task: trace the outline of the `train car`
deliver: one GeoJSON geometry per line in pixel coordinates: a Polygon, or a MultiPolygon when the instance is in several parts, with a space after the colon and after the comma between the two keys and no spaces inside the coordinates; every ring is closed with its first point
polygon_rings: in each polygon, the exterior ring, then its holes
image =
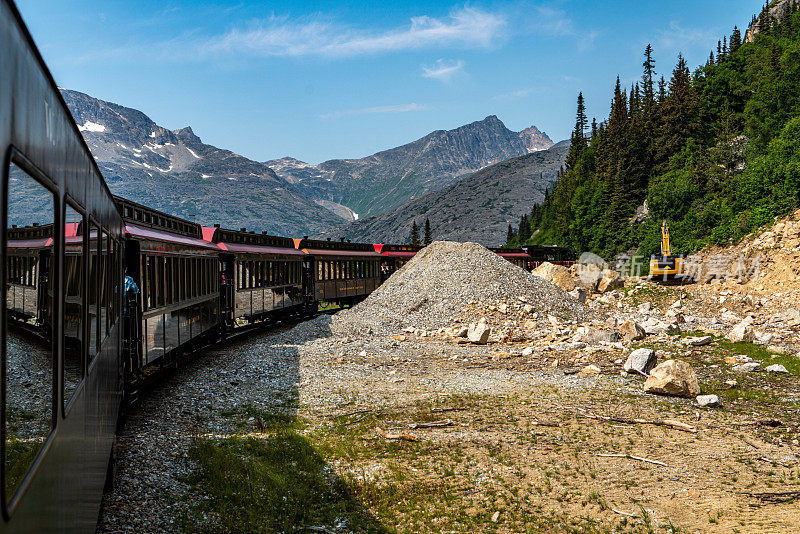
{"type": "Polygon", "coordinates": [[[538,245],[528,245],[522,247],[522,250],[531,257],[532,263],[530,268],[532,269],[540,265],[545,262],[548,262],[568,267],[574,264],[576,260],[576,255],[574,251],[565,247],[538,245]]]}
{"type": "Polygon", "coordinates": [[[313,240],[306,238],[294,240],[296,248],[312,258],[313,286],[314,301],[325,302],[341,305],[352,305],[362,300],[381,284],[380,262],[383,258],[374,248],[372,244],[325,240],[313,240]]]}
{"type": "Polygon", "coordinates": [[[3,364],[0,410],[0,532],[94,531],[114,440],[122,394],[122,372],[120,356],[120,290],[122,221],[95,162],[13,2],[0,1],[0,149],[2,153],[0,245],[4,251],[1,288],[6,305],[0,308],[0,348],[3,364]],[[33,330],[16,326],[21,322],[37,327],[33,330]]]}
{"type": "Polygon", "coordinates": [[[304,261],[308,255],[296,249],[292,239],[251,232],[242,229],[238,231],[222,229],[217,225],[213,227],[203,227],[203,239],[219,247],[220,263],[221,306],[224,320],[228,328],[275,318],[304,313],[312,309],[313,292],[304,290],[304,261]]]}
{"type": "Polygon", "coordinates": [[[157,362],[164,364],[221,334],[219,246],[204,239],[201,225],[116,197],[116,201],[125,223],[126,244],[125,249],[125,276],[130,277],[125,309],[137,317],[129,335],[129,352],[125,356],[129,372],[134,375],[146,366],[157,362]]]}
{"type": "Polygon", "coordinates": [[[521,268],[529,271],[533,269],[533,260],[530,255],[525,252],[520,248],[490,248],[491,251],[494,252],[505,259],[521,268]]]}
{"type": "Polygon", "coordinates": [[[374,244],[374,250],[382,256],[381,265],[381,276],[383,281],[396,271],[403,267],[409,260],[415,256],[417,252],[423,248],[421,245],[402,245],[380,244],[374,244]]]}

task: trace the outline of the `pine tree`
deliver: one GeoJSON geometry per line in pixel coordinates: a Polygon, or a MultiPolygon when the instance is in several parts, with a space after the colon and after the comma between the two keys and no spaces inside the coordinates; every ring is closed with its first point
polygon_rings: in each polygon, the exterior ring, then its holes
{"type": "Polygon", "coordinates": [[[516,233],[515,233],[511,224],[509,224],[508,227],[507,235],[507,239],[506,243],[508,244],[509,243],[516,237],[516,233]]]}
{"type": "Polygon", "coordinates": [[[723,58],[726,58],[728,54],[728,47],[727,38],[725,35],[723,38],[723,46],[722,50],[723,58]]]}
{"type": "Polygon", "coordinates": [[[660,78],[658,85],[658,104],[663,103],[666,99],[666,82],[663,75],[660,78]]]}
{"type": "Polygon", "coordinates": [[[566,159],[566,168],[569,169],[573,168],[587,144],[585,133],[587,125],[587,119],[584,99],[581,92],[578,96],[575,126],[571,136],[571,144],[566,159]]]}
{"type": "Polygon", "coordinates": [[[677,63],[669,83],[669,93],[663,104],[661,112],[661,129],[657,144],[656,164],[660,166],[658,170],[662,172],[666,170],[665,166],[672,155],[679,153],[689,138],[696,137],[699,131],[700,102],[697,94],[691,83],[691,75],[683,56],[679,54],[677,63]]]}
{"type": "Polygon", "coordinates": [[[420,245],[419,229],[416,221],[412,221],[412,227],[410,237],[410,244],[416,246],[420,245]]]}
{"type": "Polygon", "coordinates": [[[424,243],[426,246],[430,244],[431,244],[432,240],[431,231],[431,227],[429,219],[430,218],[426,218],[425,222],[424,231],[424,243]]]}
{"type": "Polygon", "coordinates": [[[655,105],[654,76],[655,76],[655,61],[652,56],[653,49],[650,43],[645,49],[644,56],[642,82],[642,90],[645,113],[650,115],[655,105]]]}
{"type": "Polygon", "coordinates": [[[742,38],[741,33],[737,26],[735,26],[730,39],[730,53],[732,54],[736,52],[740,47],[742,43],[742,38]]]}
{"type": "Polygon", "coordinates": [[[770,65],[773,71],[777,73],[780,71],[780,54],[778,53],[775,41],[773,40],[771,44],[770,65]]]}
{"type": "Polygon", "coordinates": [[[597,123],[596,118],[593,117],[592,121],[591,130],[591,138],[594,139],[597,137],[598,131],[598,127],[597,123]]]}

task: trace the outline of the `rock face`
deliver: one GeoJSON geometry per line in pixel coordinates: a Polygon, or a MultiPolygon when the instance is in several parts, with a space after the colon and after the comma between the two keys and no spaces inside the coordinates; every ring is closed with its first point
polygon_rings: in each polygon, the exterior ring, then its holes
{"type": "Polygon", "coordinates": [[[798,0],[774,0],[767,5],[757,19],[747,30],[744,38],[744,42],[752,42],[754,38],[761,30],[760,28],[762,23],[768,23],[767,18],[775,21],[780,22],[789,14],[794,6],[799,3],[798,0]]]}
{"type": "Polygon", "coordinates": [[[651,372],[644,385],[644,391],[647,393],[684,397],[691,397],[699,395],[700,389],[695,373],[691,366],[685,362],[673,360],[668,360],[656,366],[651,372]]]}
{"type": "Polygon", "coordinates": [[[645,330],[637,323],[633,320],[629,319],[622,324],[619,329],[619,333],[626,342],[645,339],[646,334],[645,330]]]}
{"type": "Polygon", "coordinates": [[[76,91],[62,90],[62,94],[112,192],[119,195],[174,215],[209,225],[219,223],[224,227],[266,231],[271,234],[295,236],[316,234],[338,226],[344,221],[304,196],[265,165],[220,148],[204,144],[189,127],[173,131],[160,127],[140,111],[97,99],[76,91]]]}
{"type": "Polygon", "coordinates": [[[555,181],[557,172],[563,164],[568,148],[556,147],[550,149],[510,159],[476,172],[447,187],[424,194],[425,190],[415,190],[412,200],[379,215],[363,218],[364,213],[359,212],[362,218],[346,225],[340,230],[322,236],[335,238],[344,237],[357,241],[369,239],[375,242],[407,242],[414,221],[421,229],[427,217],[430,221],[433,239],[476,241],[488,246],[499,245],[506,241],[508,224],[517,225],[522,214],[529,210],[529,206],[542,201],[546,190],[555,181]]]}
{"type": "Polygon", "coordinates": [[[413,142],[359,159],[345,159],[331,160],[315,165],[284,159],[265,162],[283,177],[292,181],[311,199],[329,201],[346,206],[363,217],[386,212],[426,193],[446,188],[467,175],[499,162],[552,147],[554,143],[534,126],[519,132],[510,131],[495,115],[448,131],[435,131],[413,142]]]}
{"type": "Polygon", "coordinates": [[[606,293],[606,292],[623,286],[624,282],[619,273],[615,271],[608,270],[603,272],[603,276],[598,283],[597,290],[600,293],[606,293]]]}
{"type": "Polygon", "coordinates": [[[657,358],[654,350],[646,348],[641,348],[632,352],[628,357],[622,369],[627,372],[635,372],[646,375],[656,366],[657,358]]]}

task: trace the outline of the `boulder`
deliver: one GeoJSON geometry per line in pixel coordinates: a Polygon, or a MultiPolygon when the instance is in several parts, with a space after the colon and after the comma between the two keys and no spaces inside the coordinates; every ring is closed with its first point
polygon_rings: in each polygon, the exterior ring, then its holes
{"type": "Polygon", "coordinates": [[[637,311],[642,314],[646,314],[650,312],[652,308],[652,304],[650,302],[647,302],[640,304],[637,309],[639,310],[637,311]]]}
{"type": "Polygon", "coordinates": [[[569,292],[573,291],[576,287],[576,282],[572,275],[565,270],[556,274],[551,281],[555,285],[565,291],[569,292]]]}
{"type": "Polygon", "coordinates": [[[644,385],[644,391],[648,393],[684,397],[690,397],[699,395],[700,389],[695,372],[691,366],[684,361],[668,360],[654,367],[644,385]]]}
{"type": "Polygon", "coordinates": [[[605,342],[608,343],[615,343],[619,342],[621,338],[619,333],[614,331],[598,330],[591,330],[585,337],[586,340],[593,344],[597,344],[605,342]]]}
{"type": "Polygon", "coordinates": [[[752,342],[755,338],[754,331],[749,321],[745,319],[734,327],[728,334],[727,337],[730,341],[735,343],[742,342],[752,342]]]}
{"type": "Polygon", "coordinates": [[[534,307],[533,306],[529,304],[525,304],[523,307],[523,311],[528,314],[529,314],[533,313],[534,309],[534,307]]]}
{"type": "Polygon", "coordinates": [[[602,278],[599,281],[597,287],[597,292],[601,293],[601,294],[614,289],[619,288],[624,286],[624,281],[618,272],[611,270],[607,270],[603,272],[602,278]]]}
{"type": "Polygon", "coordinates": [[[619,332],[622,338],[627,342],[644,339],[646,335],[645,330],[637,323],[633,320],[629,319],[622,324],[619,329],[619,332]]]}
{"type": "Polygon", "coordinates": [[[557,274],[567,272],[567,269],[565,267],[548,262],[543,262],[532,271],[532,274],[539,277],[551,282],[553,281],[557,274]]]}
{"type": "Polygon", "coordinates": [[[646,348],[639,348],[641,349],[634,350],[628,357],[623,366],[623,370],[627,372],[637,372],[644,375],[648,375],[651,370],[656,366],[657,358],[654,350],[646,348]]]}
{"type": "Polygon", "coordinates": [[[718,396],[713,394],[709,395],[700,395],[696,397],[699,406],[704,407],[718,407],[722,404],[718,396]]]}
{"type": "Polygon", "coordinates": [[[468,331],[467,337],[470,342],[476,344],[486,344],[491,333],[491,330],[485,322],[480,322],[476,324],[470,324],[468,331]]]}
{"type": "Polygon", "coordinates": [[[769,366],[765,368],[765,371],[769,372],[787,374],[790,372],[782,365],[778,364],[774,364],[769,366]]]}
{"type": "Polygon", "coordinates": [[[760,363],[756,362],[748,362],[732,367],[732,370],[738,372],[750,372],[754,371],[760,367],[760,363]]]}
{"type": "Polygon", "coordinates": [[[531,356],[534,352],[534,348],[532,347],[526,347],[521,351],[521,355],[524,357],[531,356]]]}
{"type": "Polygon", "coordinates": [[[767,332],[762,332],[754,331],[754,343],[761,345],[768,345],[772,342],[774,338],[774,334],[767,332]]]}
{"type": "Polygon", "coordinates": [[[700,346],[704,346],[710,344],[713,340],[713,336],[701,336],[699,337],[690,337],[682,339],[682,343],[688,345],[697,347],[700,346]]]}
{"type": "Polygon", "coordinates": [[[469,328],[467,327],[460,327],[457,331],[455,337],[460,338],[465,338],[468,336],[469,328]]]}

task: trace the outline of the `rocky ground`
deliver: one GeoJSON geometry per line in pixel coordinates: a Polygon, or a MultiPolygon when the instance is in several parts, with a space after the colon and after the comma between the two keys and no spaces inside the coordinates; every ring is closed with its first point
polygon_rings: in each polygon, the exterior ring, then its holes
{"type": "MultiPolygon", "coordinates": [[[[104,498],[100,532],[186,530],[296,532],[452,532],[617,531],[764,532],[800,530],[796,500],[800,494],[799,424],[800,318],[795,299],[755,289],[772,279],[769,268],[755,281],[726,280],[681,286],[665,286],[642,280],[623,281],[610,272],[588,281],[572,276],[571,294],[498,264],[478,247],[437,244],[433,251],[410,263],[357,308],[204,354],[159,386],[133,411],[119,437],[117,474],[113,491],[104,498]],[[466,269],[458,250],[480,269],[466,269]],[[448,289],[436,273],[450,273],[448,289]]],[[[547,267],[542,276],[567,280],[562,270],[547,267]]]]}

